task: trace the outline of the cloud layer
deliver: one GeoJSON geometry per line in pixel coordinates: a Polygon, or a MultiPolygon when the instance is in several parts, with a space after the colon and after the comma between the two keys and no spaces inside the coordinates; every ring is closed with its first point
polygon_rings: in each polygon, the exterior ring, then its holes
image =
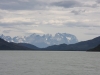
{"type": "Polygon", "coordinates": [[[10,10],[29,10],[42,8],[40,7],[42,6],[46,3],[40,1],[34,0],[0,0],[0,7],[1,9],[10,10]]]}
{"type": "Polygon", "coordinates": [[[52,3],[52,5],[53,5],[66,8],[67,8],[80,7],[83,5],[79,2],[74,0],[69,0],[67,1],[61,1],[52,3]]]}
{"type": "MultiPolygon", "coordinates": [[[[40,33],[51,33],[53,34],[57,32],[64,32],[71,33],[79,37],[80,40],[82,40],[85,38],[81,38],[84,36],[88,36],[84,33],[88,32],[91,33],[89,32],[97,33],[99,31],[100,27],[100,7],[100,0],[49,0],[51,1],[43,0],[0,0],[0,30],[1,34],[4,33],[4,34],[8,34],[9,33],[10,35],[16,33],[16,35],[20,35],[25,34],[25,35],[29,33],[35,32],[40,33]],[[77,32],[81,29],[81,30],[78,34],[77,32]],[[93,31],[95,29],[98,31],[93,31]],[[92,27],[92,31],[91,29],[92,27]],[[82,37],[81,36],[82,34],[82,37]]],[[[93,37],[96,35],[92,36],[93,37]]]]}

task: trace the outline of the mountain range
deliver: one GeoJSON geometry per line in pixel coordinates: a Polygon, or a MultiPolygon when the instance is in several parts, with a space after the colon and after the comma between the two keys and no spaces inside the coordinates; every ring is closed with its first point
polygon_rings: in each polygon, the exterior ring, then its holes
{"type": "Polygon", "coordinates": [[[2,35],[4,34],[0,35],[0,39],[1,38],[8,42],[21,43],[28,43],[36,46],[40,48],[43,48],[54,45],[58,45],[64,43],[69,45],[70,44],[74,44],[78,42],[77,38],[75,38],[77,37],[71,34],[63,33],[56,33],[54,36],[50,34],[44,34],[42,35],[34,33],[28,36],[26,36],[20,37],[21,36],[16,36],[12,38],[13,37],[2,35]]]}
{"type": "Polygon", "coordinates": [[[43,49],[44,50],[57,50],[70,51],[86,51],[93,48],[97,47],[100,43],[100,37],[96,37],[96,38],[90,40],[79,42],[75,44],[66,45],[66,44],[57,45],[51,46],[48,47],[43,49]]]}
{"type": "Polygon", "coordinates": [[[93,39],[85,41],[80,42],[73,44],[68,44],[70,45],[65,44],[55,45],[49,46],[45,48],[39,48],[31,44],[25,43],[16,43],[8,42],[0,38],[0,50],[31,50],[35,51],[33,50],[38,51],[100,51],[100,36],[98,37],[97,37],[93,39]]]}

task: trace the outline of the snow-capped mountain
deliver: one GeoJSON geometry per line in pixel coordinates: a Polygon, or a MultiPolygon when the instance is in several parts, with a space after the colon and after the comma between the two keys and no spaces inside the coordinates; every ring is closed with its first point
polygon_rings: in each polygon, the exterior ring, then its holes
{"type": "Polygon", "coordinates": [[[0,37],[6,41],[10,42],[21,43],[27,43],[32,44],[38,47],[42,48],[53,45],[57,45],[65,43],[66,44],[73,44],[78,42],[77,38],[73,35],[72,34],[62,33],[56,33],[54,36],[50,34],[46,34],[40,35],[35,33],[33,34],[29,35],[31,36],[28,36],[24,37],[26,36],[22,37],[16,36],[12,38],[10,36],[6,36],[2,35],[4,34],[0,35],[0,37]]]}

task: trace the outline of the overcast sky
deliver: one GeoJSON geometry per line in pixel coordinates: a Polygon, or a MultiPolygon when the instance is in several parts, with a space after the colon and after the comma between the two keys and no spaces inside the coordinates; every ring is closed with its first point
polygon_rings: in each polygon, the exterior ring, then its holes
{"type": "Polygon", "coordinates": [[[19,36],[28,35],[32,33],[42,33],[47,34],[47,33],[51,34],[60,33],[69,33],[75,35],[78,39],[80,41],[91,39],[95,37],[100,36],[100,0],[0,0],[0,34],[3,34],[13,36],[19,36]]]}

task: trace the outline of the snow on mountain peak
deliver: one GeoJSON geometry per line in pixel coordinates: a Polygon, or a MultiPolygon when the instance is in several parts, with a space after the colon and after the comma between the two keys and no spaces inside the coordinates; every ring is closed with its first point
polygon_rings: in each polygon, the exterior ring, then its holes
{"type": "Polygon", "coordinates": [[[41,48],[42,48],[52,45],[58,45],[63,43],[68,44],[73,44],[78,42],[77,38],[73,35],[72,34],[62,33],[57,33],[53,36],[52,34],[40,34],[42,35],[34,33],[28,36],[16,36],[12,38],[10,36],[6,36],[2,35],[4,34],[0,35],[0,37],[9,42],[22,43],[29,43],[41,48]]]}
{"type": "Polygon", "coordinates": [[[71,40],[71,38],[69,37],[65,37],[69,40],[71,40]]]}

